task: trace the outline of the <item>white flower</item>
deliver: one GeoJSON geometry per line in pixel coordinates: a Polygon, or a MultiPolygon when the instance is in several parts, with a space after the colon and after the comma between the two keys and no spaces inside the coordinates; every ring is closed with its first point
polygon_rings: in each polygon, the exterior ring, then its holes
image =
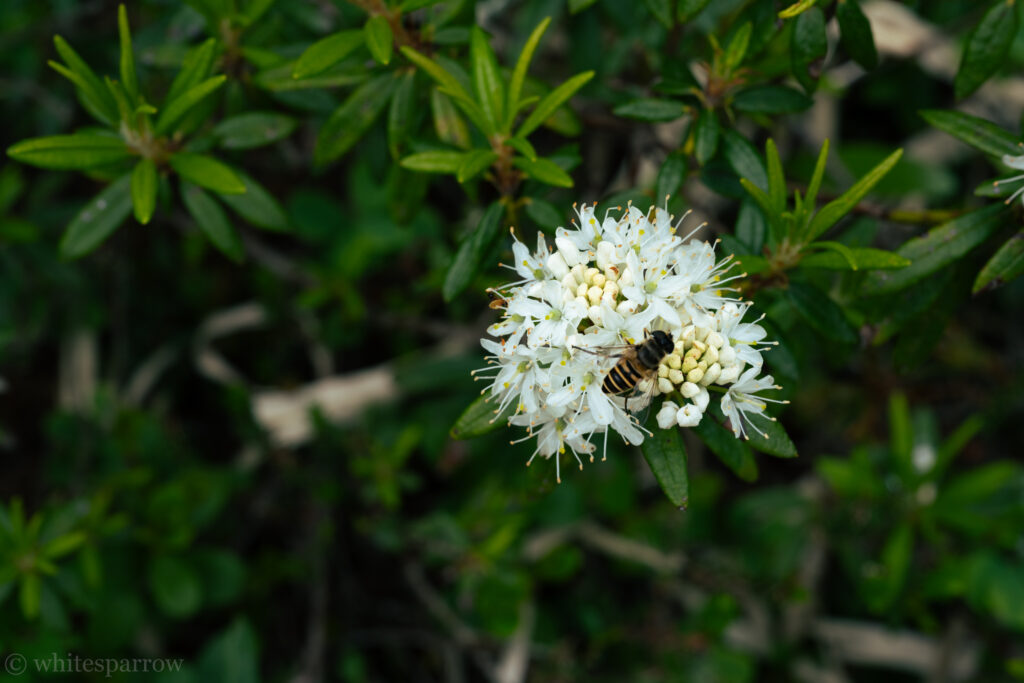
{"type": "MultiPolygon", "coordinates": [[[[1003,164],[1017,170],[1024,170],[1024,155],[1015,156],[1011,155],[1003,155],[1002,160],[1003,164]]],[[[1024,193],[1024,183],[1005,200],[1005,204],[1010,204],[1015,199],[1024,193]]],[[[1006,183],[1024,180],[1024,174],[1023,174],[995,181],[995,186],[1006,183]]]]}
{"type": "Polygon", "coordinates": [[[771,378],[754,379],[762,366],[765,331],[755,323],[741,323],[747,305],[740,305],[727,283],[741,275],[724,277],[735,264],[731,256],[718,260],[713,244],[680,238],[676,233],[680,222],[660,208],[645,214],[631,205],[615,214],[611,209],[599,220],[595,205],[582,205],[572,228],[557,227],[553,246],[540,235],[534,253],[516,238],[513,244],[514,269],[519,279],[501,287],[503,318],[488,328],[489,334],[502,340],[484,339],[480,343],[489,353],[487,367],[473,372],[490,384],[485,391],[498,416],[510,412],[509,424],[528,430],[519,441],[537,438],[532,457],[556,458],[556,476],[560,479],[560,456],[570,450],[582,468],[581,454],[595,457],[594,435],[599,435],[606,451],[609,432],[615,432],[630,444],[642,443],[645,431],[629,411],[640,411],[648,402],[630,392],[613,396],[603,390],[604,379],[617,361],[616,353],[599,349],[643,343],[655,331],[665,332],[674,344],[656,369],[656,378],[639,381],[636,391],[651,384],[657,405],[656,422],[660,429],[696,426],[703,418],[713,396],[721,396],[722,407],[740,437],[748,413],[763,413],[764,400],[754,394],[771,384],[771,378]]]}
{"type": "Polygon", "coordinates": [[[752,421],[748,414],[756,415],[769,420],[775,420],[763,414],[768,402],[783,403],[789,402],[758,396],[754,393],[767,389],[781,389],[774,382],[773,377],[769,375],[762,378],[755,378],[760,371],[760,367],[752,367],[743,373],[739,380],[730,386],[721,402],[721,408],[723,412],[729,419],[733,431],[736,436],[746,438],[744,422],[754,430],[766,436],[752,421]]]}

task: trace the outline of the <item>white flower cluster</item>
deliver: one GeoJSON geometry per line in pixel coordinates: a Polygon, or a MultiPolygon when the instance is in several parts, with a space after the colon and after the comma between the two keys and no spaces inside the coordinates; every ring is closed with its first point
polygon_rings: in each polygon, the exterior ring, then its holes
{"type": "Polygon", "coordinates": [[[574,229],[557,228],[553,250],[541,234],[535,252],[513,237],[514,268],[520,279],[501,288],[498,305],[504,309],[503,318],[487,330],[500,341],[483,338],[480,344],[490,353],[487,367],[475,372],[490,382],[487,392],[498,416],[514,405],[509,424],[526,427],[524,440],[537,436],[535,454],[549,457],[570,448],[583,469],[580,454],[594,455],[593,435],[601,433],[606,447],[609,428],[634,445],[642,442],[646,431],[628,411],[643,408],[652,395],[664,395],[657,417],[658,427],[697,426],[715,393],[736,437],[745,436],[745,425],[759,432],[750,416],[763,415],[767,399],[754,395],[759,391],[775,387],[771,376],[760,377],[766,331],[754,322],[741,322],[750,304],[739,300],[728,283],[746,275],[728,275],[736,264],[730,256],[717,261],[713,244],[676,235],[680,223],[659,207],[646,214],[631,205],[616,218],[607,211],[602,221],[595,216],[596,205],[582,207],[574,229]],[[663,356],[657,370],[647,369],[636,390],[615,395],[603,390],[602,383],[626,345],[642,344],[655,329],[669,334],[674,348],[663,356]]]}

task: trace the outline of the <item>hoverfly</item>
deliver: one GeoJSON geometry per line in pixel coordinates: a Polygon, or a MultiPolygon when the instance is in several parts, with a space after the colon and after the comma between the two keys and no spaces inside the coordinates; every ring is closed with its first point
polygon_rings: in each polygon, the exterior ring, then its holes
{"type": "MultiPolygon", "coordinates": [[[[654,389],[659,366],[664,357],[674,350],[674,341],[671,334],[660,330],[647,334],[642,343],[620,346],[607,346],[591,349],[576,347],[580,350],[596,355],[617,359],[616,364],[609,370],[602,383],[602,390],[609,395],[620,396],[629,392],[644,394],[646,398],[641,404],[641,408],[649,405],[650,395],[654,389]],[[646,390],[637,391],[642,383],[648,384],[646,390]]],[[[626,397],[626,411],[628,407],[631,396],[626,397]]]]}

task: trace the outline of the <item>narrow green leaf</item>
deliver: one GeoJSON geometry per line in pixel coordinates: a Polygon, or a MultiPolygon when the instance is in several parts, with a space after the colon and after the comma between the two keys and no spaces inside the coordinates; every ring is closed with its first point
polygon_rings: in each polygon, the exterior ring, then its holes
{"type": "Polygon", "coordinates": [[[131,186],[131,174],[125,174],[110,185],[88,203],[70,223],[62,239],[60,246],[61,257],[68,260],[78,258],[90,252],[106,239],[122,224],[132,210],[131,186]]]}
{"type": "Polygon", "coordinates": [[[841,308],[824,293],[812,285],[791,281],[787,293],[789,300],[797,311],[811,327],[828,339],[847,344],[856,344],[858,340],[857,332],[846,318],[841,308]]]}
{"type": "Polygon", "coordinates": [[[236,213],[254,226],[273,231],[287,231],[289,227],[288,219],[282,206],[266,189],[246,173],[238,169],[232,169],[245,186],[245,192],[241,194],[221,194],[219,198],[236,213]]]}
{"type": "Polygon", "coordinates": [[[450,431],[451,437],[457,440],[465,440],[475,438],[494,431],[507,425],[507,420],[514,408],[509,404],[503,414],[497,415],[497,402],[491,401],[489,395],[482,395],[467,407],[455,422],[450,431]]]}
{"type": "Polygon", "coordinates": [[[674,153],[668,156],[659,171],[656,182],[655,199],[659,201],[676,193],[680,187],[686,172],[686,160],[682,154],[674,153]]]}
{"type": "Polygon", "coordinates": [[[962,99],[975,91],[1003,64],[1012,44],[1018,28],[1016,7],[1013,1],[997,0],[990,8],[969,34],[959,69],[954,80],[955,97],[962,99]]]}
{"type": "Polygon", "coordinates": [[[728,128],[722,137],[723,149],[726,160],[735,173],[741,178],[746,178],[761,190],[766,192],[768,188],[768,180],[766,171],[756,150],[743,136],[732,128],[728,128]]]}
{"type": "Polygon", "coordinates": [[[876,580],[878,585],[872,586],[866,596],[869,608],[878,613],[888,610],[897,599],[906,581],[910,565],[913,548],[913,534],[909,523],[903,523],[892,532],[883,549],[881,556],[883,572],[876,580]]]}
{"type": "Polygon", "coordinates": [[[364,30],[355,29],[337,32],[314,43],[302,53],[292,69],[292,78],[300,79],[319,74],[339,62],[364,43],[364,30]]]}
{"type": "Polygon", "coordinates": [[[467,150],[471,145],[470,134],[465,122],[454,106],[451,99],[436,88],[431,89],[431,110],[435,131],[440,141],[467,150]]]}
{"type": "Polygon", "coordinates": [[[50,63],[54,68],[67,77],[78,87],[84,100],[91,104],[96,114],[110,124],[116,123],[119,118],[119,112],[116,104],[102,81],[61,36],[57,35],[54,39],[54,45],[61,58],[67,66],[70,73],[58,69],[56,63],[50,63]],[[77,76],[73,80],[69,73],[77,76]]]}
{"type": "Polygon", "coordinates": [[[773,214],[782,214],[786,208],[786,187],[781,160],[776,145],[770,137],[766,143],[767,176],[768,180],[768,195],[773,214]]]}
{"type": "Polygon", "coordinates": [[[878,56],[874,41],[870,23],[860,7],[858,0],[839,0],[835,10],[841,33],[841,42],[844,48],[851,58],[865,69],[870,70],[877,66],[878,56]]]}
{"type": "Polygon", "coordinates": [[[526,41],[515,66],[509,84],[507,102],[507,117],[505,128],[510,130],[514,122],[514,118],[520,107],[520,98],[524,81],[534,54],[541,38],[551,21],[551,17],[545,17],[537,26],[526,41]]]}
{"type": "Polygon", "coordinates": [[[85,533],[80,532],[70,532],[57,537],[44,546],[42,553],[47,559],[53,559],[61,557],[79,548],[86,539],[85,533]]]}
{"type": "Polygon", "coordinates": [[[184,58],[181,69],[175,77],[164,101],[165,105],[177,99],[187,91],[203,82],[211,73],[217,53],[217,42],[215,38],[211,38],[189,51],[184,58]]]}
{"type": "Polygon", "coordinates": [[[489,43],[486,35],[478,26],[474,26],[470,35],[470,49],[474,91],[484,117],[489,126],[483,133],[490,135],[502,128],[505,121],[505,87],[499,71],[495,55],[489,43]]]}
{"type": "Polygon", "coordinates": [[[28,139],[11,146],[7,151],[8,156],[17,161],[43,168],[58,170],[87,169],[114,163],[128,158],[132,154],[123,140],[116,136],[84,134],[64,135],[28,139]]]}
{"type": "MultiPolygon", "coordinates": [[[[736,238],[743,242],[750,250],[745,253],[754,254],[760,254],[766,237],[767,225],[764,212],[749,200],[744,200],[741,204],[736,221],[735,232],[736,238]]],[[[746,258],[743,263],[746,265],[746,258]]]]}
{"type": "Polygon", "coordinates": [[[682,103],[674,100],[651,98],[643,98],[616,107],[612,112],[617,116],[652,122],[676,120],[685,114],[686,110],[682,103]]]}
{"type": "Polygon", "coordinates": [[[202,187],[224,194],[240,194],[245,192],[245,185],[233,170],[225,164],[209,156],[200,154],[183,152],[169,158],[168,163],[176,173],[184,179],[202,187]]]}
{"type": "Polygon", "coordinates": [[[864,284],[863,293],[871,295],[885,294],[902,289],[941,269],[972,250],[1005,225],[1010,212],[1003,204],[993,204],[964,215],[948,223],[933,229],[924,235],[907,242],[896,251],[912,263],[905,268],[889,272],[874,272],[864,284]]]}
{"type": "Polygon", "coordinates": [[[730,40],[725,52],[724,61],[728,73],[731,73],[740,66],[747,52],[752,32],[752,23],[746,22],[735,32],[730,40]]]}
{"type": "Polygon", "coordinates": [[[524,138],[513,137],[506,140],[506,144],[514,149],[531,161],[535,161],[538,157],[536,151],[531,143],[524,138]]]}
{"type": "MultiPolygon", "coordinates": [[[[798,456],[797,450],[782,424],[776,419],[754,418],[756,420],[757,430],[747,430],[747,445],[756,450],[779,458],[794,458],[798,456]]],[[[747,257],[743,257],[745,262],[747,257]]]]}
{"type": "Polygon", "coordinates": [[[183,201],[188,211],[203,232],[217,248],[235,262],[241,262],[244,258],[244,247],[237,232],[230,222],[225,212],[215,199],[198,186],[187,183],[182,183],[181,191],[183,201]]]}
{"type": "Polygon", "coordinates": [[[807,208],[807,211],[813,211],[816,207],[817,195],[824,177],[829,148],[829,140],[825,139],[821,149],[804,198],[804,204],[807,208]]]}
{"type": "Polygon", "coordinates": [[[166,101],[158,117],[154,128],[156,133],[161,134],[169,133],[174,125],[197,104],[206,97],[218,89],[226,81],[226,76],[219,75],[207,79],[188,89],[175,99],[166,101]]]}
{"type": "Polygon", "coordinates": [[[135,108],[129,101],[127,93],[119,82],[108,77],[104,77],[104,83],[117,105],[120,121],[132,121],[135,108]]]}
{"type": "Polygon", "coordinates": [[[781,243],[785,236],[784,233],[785,227],[781,215],[773,211],[771,199],[767,193],[759,188],[746,178],[741,178],[740,182],[742,186],[754,200],[761,210],[768,223],[769,233],[769,244],[776,245],[781,243]]]}
{"type": "Polygon", "coordinates": [[[677,20],[681,23],[685,23],[695,17],[710,4],[710,0],[678,0],[676,16],[677,20]]]}
{"type": "Polygon", "coordinates": [[[495,238],[498,233],[505,207],[499,202],[494,202],[488,207],[475,230],[463,239],[442,288],[442,293],[445,301],[449,302],[469,285],[479,269],[479,262],[495,238]]]}
{"type": "Polygon", "coordinates": [[[685,510],[688,503],[688,488],[687,455],[679,430],[671,429],[655,429],[652,435],[645,438],[641,446],[642,452],[651,470],[665,494],[673,505],[685,510]]]}
{"type": "Polygon", "coordinates": [[[131,193],[135,216],[139,223],[144,225],[149,223],[155,209],[157,193],[157,171],[155,163],[151,159],[143,158],[136,165],[132,174],[131,185],[131,193]]]}
{"type": "Polygon", "coordinates": [[[791,48],[792,70],[794,76],[808,94],[813,92],[817,86],[821,61],[826,55],[828,46],[825,27],[826,24],[824,14],[819,7],[812,7],[796,16],[791,35],[791,48]]]}
{"type": "Polygon", "coordinates": [[[813,104],[813,100],[797,90],[786,86],[770,85],[758,85],[740,91],[733,97],[732,104],[737,110],[750,113],[781,114],[800,112],[806,110],[813,104]]]}
{"type": "Polygon", "coordinates": [[[644,0],[644,3],[654,18],[666,28],[671,29],[673,25],[673,13],[671,0],[644,0]]]}
{"type": "Polygon", "coordinates": [[[802,236],[802,240],[806,243],[814,240],[834,225],[844,216],[852,210],[857,204],[891,169],[901,158],[903,150],[898,149],[870,171],[839,197],[826,205],[815,215],[808,225],[806,233],[802,236]]]}
{"type": "Polygon", "coordinates": [[[389,107],[387,123],[387,133],[389,150],[394,160],[400,157],[402,148],[417,117],[416,107],[418,103],[416,95],[416,71],[410,70],[402,76],[393,96],[389,107]]]}
{"type": "Polygon", "coordinates": [[[407,46],[402,46],[401,51],[406,57],[424,71],[439,84],[446,93],[457,99],[472,101],[468,93],[456,77],[436,62],[407,46]]]}
{"type": "Polygon", "coordinates": [[[597,0],[568,0],[570,14],[574,15],[588,8],[594,4],[597,0]]]}
{"type": "Polygon", "coordinates": [[[120,74],[122,84],[134,104],[139,98],[139,91],[129,24],[125,7],[122,3],[118,8],[118,20],[120,51],[120,74]]]}
{"type": "Polygon", "coordinates": [[[519,127],[514,136],[525,138],[551,117],[560,106],[568,100],[594,76],[594,71],[587,71],[571,78],[557,87],[542,99],[519,127]]]}
{"type": "Polygon", "coordinates": [[[372,57],[378,62],[385,65],[389,63],[392,55],[394,38],[390,25],[385,17],[381,15],[374,15],[367,20],[363,27],[364,39],[372,57]]]}
{"type": "Polygon", "coordinates": [[[816,4],[817,0],[799,0],[778,13],[778,17],[781,19],[787,19],[795,17],[805,12],[811,8],[816,4]]]}
{"type": "Polygon", "coordinates": [[[552,204],[546,201],[535,198],[527,198],[526,199],[525,209],[526,213],[541,229],[552,233],[556,228],[562,225],[564,219],[560,211],[552,204]]]}
{"type": "Polygon", "coordinates": [[[267,145],[288,137],[298,125],[298,121],[293,117],[275,112],[261,112],[255,111],[241,114],[225,119],[215,126],[212,132],[219,140],[219,146],[226,149],[249,149],[267,145]]]}
{"type": "Polygon", "coordinates": [[[468,153],[452,151],[443,151],[439,150],[417,153],[403,158],[399,164],[404,168],[420,172],[435,173],[447,173],[456,174],[459,168],[468,153]]]}
{"type": "Polygon", "coordinates": [[[19,600],[23,616],[28,619],[34,619],[39,615],[42,588],[40,575],[33,573],[22,573],[21,578],[19,600]]]}
{"type": "Polygon", "coordinates": [[[714,156],[718,148],[720,127],[718,117],[714,109],[701,109],[694,127],[694,153],[699,164],[704,165],[714,156]]]}
{"type": "Polygon", "coordinates": [[[1021,151],[1017,137],[989,121],[956,111],[926,110],[920,112],[922,117],[933,126],[955,137],[987,154],[996,156],[1009,155],[1019,155],[1021,151]]]}
{"type": "Polygon", "coordinates": [[[740,478],[746,481],[756,481],[758,474],[758,467],[750,448],[708,414],[706,414],[692,430],[719,459],[740,478]]]}
{"type": "MultiPolygon", "coordinates": [[[[810,254],[803,257],[800,262],[800,267],[829,269],[834,270],[851,270],[894,269],[903,268],[910,265],[910,261],[896,253],[879,249],[869,248],[846,247],[848,256],[832,251],[810,254]],[[851,268],[851,259],[857,268],[851,268]]],[[[816,242],[815,245],[821,245],[823,242],[816,242]]]]}
{"type": "Polygon", "coordinates": [[[339,158],[353,146],[367,131],[385,107],[399,81],[391,74],[386,74],[366,82],[354,91],[339,108],[334,111],[322,128],[318,137],[314,154],[314,161],[319,166],[339,158]]]}
{"type": "Polygon", "coordinates": [[[1024,269],[1024,231],[1019,231],[1002,245],[986,264],[977,277],[972,288],[974,294],[986,288],[994,288],[1007,283],[1020,276],[1024,269]]]}
{"type": "Polygon", "coordinates": [[[474,150],[463,155],[463,159],[456,172],[456,178],[459,183],[463,183],[472,178],[486,169],[498,158],[498,154],[490,150],[484,150],[474,150]]]}
{"type": "Polygon", "coordinates": [[[514,164],[523,171],[530,178],[538,180],[543,183],[559,187],[573,187],[572,177],[551,160],[542,158],[531,160],[523,157],[519,157],[514,160],[514,164]]]}

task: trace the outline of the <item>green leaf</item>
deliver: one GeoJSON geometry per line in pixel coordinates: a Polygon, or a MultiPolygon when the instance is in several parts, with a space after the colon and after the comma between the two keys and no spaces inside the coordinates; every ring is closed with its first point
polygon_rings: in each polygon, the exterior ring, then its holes
{"type": "Polygon", "coordinates": [[[614,109],[614,115],[623,117],[646,121],[673,121],[684,115],[686,110],[683,104],[674,100],[651,98],[643,98],[619,106],[614,109]]]}
{"type": "Polygon", "coordinates": [[[671,29],[673,25],[673,16],[671,0],[644,0],[645,5],[657,21],[663,25],[666,29],[671,29]]]}
{"type": "Polygon", "coordinates": [[[293,117],[274,112],[254,112],[241,114],[225,119],[215,126],[212,132],[219,140],[220,147],[227,149],[249,149],[271,144],[289,136],[298,125],[298,121],[293,117]]]}
{"type": "Polygon", "coordinates": [[[987,154],[996,156],[1021,154],[1021,149],[1015,136],[995,124],[983,119],[956,111],[926,110],[920,112],[922,117],[933,126],[955,137],[987,154]]]}
{"type": "Polygon", "coordinates": [[[976,293],[986,288],[994,288],[1007,283],[1020,276],[1024,269],[1024,231],[1018,231],[1015,235],[1005,242],[986,264],[976,278],[971,292],[976,293]]]}
{"type": "Polygon", "coordinates": [[[339,108],[334,111],[322,128],[318,137],[314,153],[314,164],[322,165],[339,158],[346,152],[365,134],[384,108],[398,84],[397,79],[391,74],[386,74],[366,82],[353,92],[339,108]]]}
{"type": "Polygon", "coordinates": [[[659,171],[656,182],[655,197],[657,201],[675,194],[680,187],[686,172],[686,160],[682,154],[674,153],[668,156],[659,171]]]}
{"type": "Polygon", "coordinates": [[[807,93],[813,92],[817,86],[821,61],[826,55],[828,46],[825,27],[826,24],[824,14],[818,7],[811,7],[797,16],[792,29],[791,44],[792,73],[807,93]]]}
{"type": "Polygon", "coordinates": [[[978,246],[1004,225],[1009,214],[1008,208],[1001,204],[993,204],[971,212],[907,242],[896,251],[899,255],[911,261],[908,267],[893,271],[875,271],[864,284],[862,292],[868,295],[886,294],[902,289],[943,268],[978,246]]]}
{"type": "Polygon", "coordinates": [[[390,24],[383,15],[374,15],[367,20],[363,29],[365,42],[373,58],[378,62],[385,65],[389,63],[392,55],[394,38],[390,24]]]}
{"type": "Polygon", "coordinates": [[[439,84],[446,93],[456,99],[471,102],[473,102],[466,90],[455,76],[435,61],[425,56],[408,46],[401,46],[401,51],[407,58],[424,71],[439,84]]]}
{"type": "Polygon", "coordinates": [[[239,617],[234,620],[230,626],[212,640],[204,649],[198,663],[197,673],[194,680],[203,681],[222,681],[226,683],[259,683],[261,679],[258,642],[255,631],[246,619],[239,617]]]}
{"type": "Polygon", "coordinates": [[[797,450],[782,424],[777,419],[755,418],[757,429],[747,431],[748,439],[746,443],[755,450],[774,456],[784,458],[793,458],[798,456],[797,450]]]}
{"type": "Polygon", "coordinates": [[[470,49],[474,91],[485,120],[490,127],[482,132],[490,135],[502,128],[505,121],[505,87],[499,71],[495,55],[489,43],[486,35],[478,26],[474,26],[470,35],[470,49]]]}
{"type": "Polygon", "coordinates": [[[161,554],[150,562],[148,574],[148,584],[157,605],[165,615],[176,618],[185,618],[198,610],[202,601],[201,582],[193,569],[184,559],[161,554]]]}
{"type": "Polygon", "coordinates": [[[770,137],[766,143],[766,151],[768,186],[768,196],[772,213],[779,216],[786,210],[786,187],[781,160],[776,145],[770,137]]]}
{"type": "Polygon", "coordinates": [[[251,224],[257,227],[273,231],[287,231],[289,227],[288,218],[283,208],[275,197],[249,175],[238,169],[232,169],[245,186],[245,192],[241,194],[220,194],[220,199],[239,215],[251,224]]]}
{"type": "Polygon", "coordinates": [[[456,178],[459,183],[463,183],[472,178],[489,167],[493,162],[499,158],[497,154],[491,150],[481,150],[471,151],[463,155],[463,158],[456,172],[456,178]]]}
{"type": "Polygon", "coordinates": [[[780,114],[800,112],[806,110],[813,104],[813,100],[797,90],[786,86],[770,85],[758,85],[739,91],[732,100],[732,104],[737,110],[751,113],[780,114]]]}
{"type": "Polygon", "coordinates": [[[977,90],[1004,62],[1012,44],[1018,28],[1016,8],[1013,1],[997,0],[990,8],[969,34],[959,69],[954,80],[954,88],[957,99],[962,99],[977,90]]]}
{"type": "Polygon", "coordinates": [[[187,209],[203,232],[217,248],[235,262],[241,262],[244,257],[244,247],[237,232],[231,224],[225,212],[216,200],[198,186],[187,183],[183,183],[181,188],[182,198],[187,209]]]}
{"type": "Polygon", "coordinates": [[[696,434],[715,455],[740,478],[745,481],[756,481],[758,474],[757,464],[750,449],[747,445],[709,415],[705,414],[704,418],[692,429],[696,434]]]}
{"type": "Polygon", "coordinates": [[[1024,576],[1019,563],[1011,563],[990,552],[976,554],[968,572],[968,600],[975,608],[990,614],[993,618],[1009,627],[1019,631],[1024,629],[1024,576]]]}
{"type": "Polygon", "coordinates": [[[176,76],[164,100],[165,104],[176,100],[187,91],[203,82],[210,75],[217,53],[217,40],[211,38],[188,52],[183,60],[182,67],[176,76]]]}
{"type": "Polygon", "coordinates": [[[851,58],[865,69],[870,70],[877,66],[878,56],[874,41],[870,23],[860,7],[858,0],[840,0],[835,10],[841,33],[841,42],[844,48],[851,58]]]}
{"type": "Polygon", "coordinates": [[[87,169],[110,164],[126,159],[132,154],[123,140],[116,136],[84,134],[64,135],[28,139],[11,146],[7,151],[8,156],[17,161],[43,168],[58,170],[87,169]]]}
{"type": "Polygon", "coordinates": [[[818,212],[810,222],[805,233],[802,237],[803,242],[811,242],[830,228],[854,208],[861,199],[878,183],[901,158],[903,150],[898,149],[870,171],[839,197],[826,205],[818,212]]]}
{"type": "Polygon", "coordinates": [[[240,194],[245,192],[245,186],[234,171],[225,164],[209,156],[200,154],[183,152],[174,155],[167,160],[169,164],[175,172],[183,178],[195,184],[222,194],[240,194]]]}
{"type": "Polygon", "coordinates": [[[791,282],[787,291],[789,301],[809,326],[827,338],[839,342],[852,345],[858,343],[858,333],[846,318],[841,308],[836,304],[822,291],[811,285],[799,282],[791,282]]]}
{"type": "Polygon", "coordinates": [[[135,216],[139,223],[144,225],[149,223],[155,209],[157,193],[157,171],[155,163],[151,159],[143,158],[135,166],[131,179],[131,193],[135,216]]]}
{"type": "Polygon", "coordinates": [[[710,0],[678,0],[677,10],[676,15],[677,19],[680,23],[684,23],[693,18],[706,8],[710,4],[710,0]]]}
{"type": "Polygon", "coordinates": [[[69,225],[62,239],[60,246],[61,257],[65,259],[76,259],[92,251],[120,226],[128,216],[132,208],[132,201],[130,187],[132,174],[125,174],[110,185],[87,204],[76,216],[69,225]]]}
{"type": "Polygon", "coordinates": [[[752,32],[752,23],[746,22],[734,33],[727,46],[724,57],[724,64],[728,73],[731,73],[740,66],[747,52],[752,32]]]}
{"type": "Polygon", "coordinates": [[[816,207],[817,195],[824,177],[829,148],[829,140],[825,139],[823,143],[810,181],[804,199],[804,204],[808,211],[813,211],[816,207]]]}
{"type": "Polygon", "coordinates": [[[91,112],[106,123],[111,124],[116,123],[119,119],[119,113],[117,105],[106,88],[103,82],[60,35],[54,37],[54,46],[68,68],[64,71],[54,62],[50,62],[51,66],[74,83],[78,88],[84,101],[91,112]]]}
{"type": "Polygon", "coordinates": [[[292,69],[292,78],[297,79],[305,78],[322,72],[339,62],[364,43],[364,30],[355,29],[337,32],[314,43],[302,53],[292,69]]]}
{"type": "Polygon", "coordinates": [[[535,198],[525,198],[525,210],[527,215],[540,227],[549,232],[562,225],[563,217],[560,211],[552,204],[546,201],[535,198]]]}
{"type": "Polygon", "coordinates": [[[551,21],[551,17],[545,17],[533,31],[525,43],[514,68],[508,89],[507,104],[507,119],[505,129],[511,129],[516,114],[519,109],[523,84],[534,54],[541,38],[551,21]]]}
{"type": "Polygon", "coordinates": [[[645,438],[641,446],[642,452],[651,470],[662,489],[673,505],[685,510],[688,503],[688,487],[687,454],[678,429],[655,429],[653,434],[645,438]]]}
{"type": "MultiPolygon", "coordinates": [[[[847,270],[896,269],[910,265],[911,261],[893,252],[871,248],[847,247],[848,251],[852,258],[856,268],[852,268],[849,260],[841,254],[834,251],[828,251],[806,255],[800,260],[799,267],[817,268],[837,270],[847,270]]],[[[815,245],[821,245],[823,242],[816,242],[815,245]]]]}
{"type": "Polygon", "coordinates": [[[787,19],[795,17],[805,12],[811,8],[816,4],[817,0],[799,0],[778,13],[778,17],[781,19],[787,19]]]}
{"type": "Polygon", "coordinates": [[[494,202],[488,207],[475,230],[463,239],[443,285],[442,292],[445,301],[450,302],[454,297],[465,289],[479,270],[479,263],[498,233],[505,207],[499,202],[494,202]]]}
{"type": "Polygon", "coordinates": [[[714,109],[702,109],[699,114],[694,129],[694,153],[698,162],[703,166],[713,157],[718,148],[719,136],[719,123],[717,115],[714,109]]]}
{"type": "Polygon", "coordinates": [[[735,173],[741,178],[746,178],[758,188],[766,192],[768,188],[768,180],[766,171],[756,150],[744,137],[732,128],[728,128],[723,136],[724,154],[727,161],[735,173]]]}
{"type": "Polygon", "coordinates": [[[22,574],[20,586],[19,600],[23,616],[28,619],[33,619],[39,615],[42,588],[40,575],[34,573],[22,574]]]}
{"type": "Polygon", "coordinates": [[[416,110],[418,103],[416,95],[416,73],[413,69],[402,75],[389,107],[387,123],[387,133],[389,150],[393,159],[398,159],[401,154],[401,150],[417,117],[416,110]]]}
{"type": "Polygon", "coordinates": [[[418,153],[403,158],[400,162],[401,167],[411,170],[430,173],[447,173],[456,174],[467,154],[463,152],[447,151],[438,150],[418,153]]]}
{"type": "Polygon", "coordinates": [[[45,545],[42,551],[43,556],[49,559],[54,559],[65,555],[79,548],[86,539],[85,533],[79,532],[71,532],[59,536],[45,545]]]}
{"type": "Polygon", "coordinates": [[[436,87],[431,90],[431,109],[435,131],[440,141],[467,150],[471,145],[470,134],[465,122],[459,114],[449,97],[441,92],[436,87]]]}
{"type": "Polygon", "coordinates": [[[906,581],[910,566],[913,547],[913,535],[910,525],[904,522],[892,532],[883,549],[881,557],[883,572],[873,583],[866,596],[869,608],[878,613],[888,610],[897,599],[906,581]]]}
{"type": "Polygon", "coordinates": [[[524,138],[513,137],[506,140],[506,144],[514,149],[531,161],[537,160],[538,156],[535,149],[531,143],[524,138]]]}
{"type": "Polygon", "coordinates": [[[576,14],[588,8],[594,4],[597,0],[568,0],[570,14],[576,14]]]}
{"type": "Polygon", "coordinates": [[[594,71],[587,71],[571,78],[553,90],[541,100],[518,129],[514,136],[525,138],[554,114],[557,109],[570,98],[594,76],[594,71]]]}
{"type": "Polygon", "coordinates": [[[538,180],[543,183],[559,187],[573,187],[572,177],[551,160],[540,158],[533,160],[518,156],[514,161],[515,166],[519,168],[530,178],[538,180]]]}
{"type": "Polygon", "coordinates": [[[481,395],[463,411],[450,430],[451,437],[457,440],[465,440],[475,438],[494,431],[507,425],[507,418],[513,413],[513,406],[510,404],[501,415],[497,415],[497,403],[492,401],[488,395],[481,395]]]}
{"type": "Polygon", "coordinates": [[[121,83],[133,102],[139,100],[139,91],[129,25],[125,6],[122,4],[118,6],[118,21],[120,52],[120,67],[121,83]]]}
{"type": "Polygon", "coordinates": [[[219,75],[207,79],[191,87],[176,98],[172,100],[168,98],[157,119],[154,129],[157,134],[168,134],[174,125],[197,104],[220,87],[226,81],[226,76],[219,75]]]}

